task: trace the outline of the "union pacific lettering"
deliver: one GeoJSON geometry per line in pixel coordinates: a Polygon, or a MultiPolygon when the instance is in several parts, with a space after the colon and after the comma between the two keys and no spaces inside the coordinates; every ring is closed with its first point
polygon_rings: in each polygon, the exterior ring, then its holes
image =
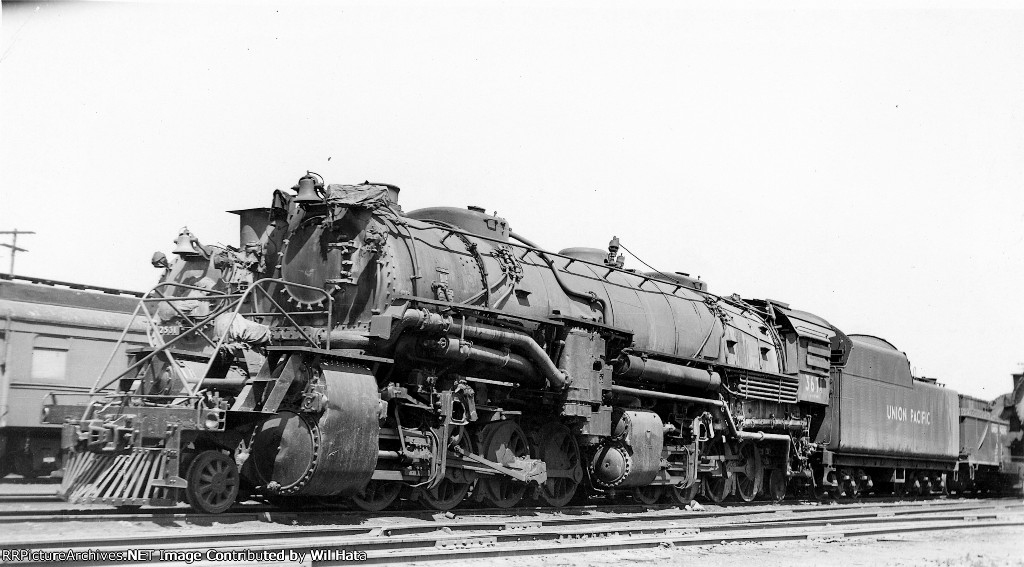
{"type": "Polygon", "coordinates": [[[911,408],[899,406],[886,405],[886,416],[888,420],[892,421],[909,422],[921,425],[931,425],[931,411],[917,410],[911,408]]]}

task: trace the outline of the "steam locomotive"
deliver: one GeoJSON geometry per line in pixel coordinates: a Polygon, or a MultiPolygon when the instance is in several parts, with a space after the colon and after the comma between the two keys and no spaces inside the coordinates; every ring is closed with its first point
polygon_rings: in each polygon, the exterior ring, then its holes
{"type": "MultiPolygon", "coordinates": [[[[132,506],[186,501],[203,512],[221,513],[241,496],[258,495],[271,502],[344,501],[369,511],[385,509],[401,496],[435,510],[449,510],[468,498],[506,509],[526,499],[557,507],[596,495],[632,498],[647,505],[664,498],[687,504],[700,493],[717,503],[730,496],[779,500],[796,491],[852,496],[868,490],[922,493],[974,488],[968,480],[1019,485],[1019,464],[1005,451],[967,460],[960,444],[961,403],[956,392],[912,376],[906,355],[882,338],[844,333],[821,318],[780,301],[713,295],[702,280],[684,274],[627,270],[616,238],[606,250],[576,247],[550,253],[511,230],[508,221],[479,208],[436,207],[404,212],[398,204],[399,188],[386,184],[333,185],[309,173],[290,191],[274,191],[271,207],[241,210],[239,247],[205,246],[185,228],[177,238],[173,261],[158,252],[152,262],[164,275],[140,303],[153,345],[130,350],[131,364],[99,388],[82,418],[64,420],[65,467],[61,494],[69,501],[132,506]]],[[[1007,447],[1007,420],[981,410],[968,412],[972,431],[991,447],[1007,447]]]]}

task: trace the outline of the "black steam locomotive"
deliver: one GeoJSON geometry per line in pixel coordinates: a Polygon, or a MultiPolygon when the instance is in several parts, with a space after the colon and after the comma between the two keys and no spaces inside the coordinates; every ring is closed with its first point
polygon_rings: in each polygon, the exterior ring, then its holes
{"type": "Polygon", "coordinates": [[[748,502],[762,494],[776,501],[797,490],[853,496],[865,491],[934,492],[1019,484],[1019,463],[1005,453],[1007,422],[948,389],[912,376],[906,356],[883,338],[843,333],[821,318],[778,301],[714,295],[702,281],[684,274],[626,270],[615,238],[606,250],[578,247],[550,253],[512,231],[507,221],[476,207],[400,210],[397,187],[385,184],[327,185],[310,173],[291,192],[275,191],[270,208],[240,210],[240,247],[206,246],[185,229],[176,241],[174,262],[158,252],[153,261],[164,277],[140,302],[153,345],[131,350],[131,365],[104,384],[115,392],[97,395],[81,418],[65,421],[63,496],[70,501],[122,505],[163,504],[183,498],[205,512],[223,512],[241,495],[257,494],[272,502],[346,500],[365,510],[382,510],[401,496],[444,511],[469,498],[503,508],[531,499],[554,507],[596,495],[627,495],[645,504],[667,497],[686,504],[700,493],[717,503],[732,494],[748,502]],[[961,445],[963,419],[995,449],[974,460],[961,445]]]}

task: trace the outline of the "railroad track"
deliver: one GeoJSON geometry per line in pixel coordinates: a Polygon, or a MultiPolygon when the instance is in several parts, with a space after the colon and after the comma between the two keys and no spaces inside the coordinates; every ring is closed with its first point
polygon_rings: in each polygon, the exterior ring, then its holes
{"type": "MultiPolygon", "coordinates": [[[[557,513],[569,515],[593,514],[598,512],[627,514],[679,509],[675,504],[652,505],[630,504],[595,504],[557,508],[521,506],[511,509],[476,507],[460,508],[447,513],[408,507],[372,513],[359,510],[334,507],[320,507],[300,509],[282,508],[260,503],[253,502],[234,505],[227,513],[209,514],[194,512],[185,506],[150,508],[113,509],[109,507],[82,509],[73,509],[0,510],[0,525],[27,522],[66,522],[70,521],[91,522],[115,521],[156,522],[176,521],[203,525],[211,523],[232,523],[248,521],[258,521],[274,523],[288,523],[309,521],[349,523],[369,518],[417,518],[427,520],[443,517],[508,516],[512,514],[520,517],[534,514],[557,513]]],[[[770,507],[772,511],[808,511],[817,508],[795,503],[772,504],[765,502],[731,502],[722,507],[722,511],[708,512],[717,515],[746,515],[751,507],[770,507]]],[[[832,506],[851,508],[870,506],[924,506],[970,504],[979,500],[925,500],[910,502],[882,498],[874,500],[840,503],[832,506]]]]}
{"type": "Polygon", "coordinates": [[[61,501],[60,497],[56,494],[51,492],[52,493],[37,493],[15,494],[4,494],[0,495],[0,504],[9,503],[24,503],[47,502],[57,502],[61,501]]]}
{"type": "MultiPolygon", "coordinates": [[[[302,554],[308,559],[310,551],[360,551],[370,563],[403,563],[414,560],[430,560],[621,549],[637,549],[666,545],[700,545],[730,541],[775,541],[807,539],[817,537],[853,537],[917,531],[1024,525],[1024,506],[1018,500],[942,506],[903,505],[780,510],[697,513],[680,511],[652,514],[611,514],[603,516],[556,516],[540,519],[512,517],[500,518],[439,519],[432,522],[389,524],[372,523],[327,528],[251,529],[198,534],[135,534],[130,538],[115,536],[24,540],[4,543],[6,549],[45,550],[96,550],[106,553],[135,548],[143,536],[146,549],[161,553],[168,551],[204,553],[209,549],[302,554]]],[[[79,565],[102,565],[103,561],[85,562],[79,565]]]]}

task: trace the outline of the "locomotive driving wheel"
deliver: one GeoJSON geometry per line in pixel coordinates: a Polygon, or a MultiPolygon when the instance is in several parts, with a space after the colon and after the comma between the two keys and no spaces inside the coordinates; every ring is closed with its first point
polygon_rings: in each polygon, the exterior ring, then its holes
{"type": "Polygon", "coordinates": [[[736,491],[739,497],[745,502],[751,502],[761,490],[763,479],[763,472],[761,456],[756,444],[751,440],[742,441],[739,447],[739,454],[740,460],[738,464],[742,469],[736,472],[736,491]]]}
{"type": "Polygon", "coordinates": [[[722,503],[728,495],[730,491],[730,485],[733,479],[728,479],[723,476],[707,476],[702,482],[707,497],[716,504],[722,503]]]}
{"type": "MultiPolygon", "coordinates": [[[[529,446],[526,435],[520,426],[512,421],[504,421],[485,427],[481,452],[486,459],[506,465],[518,458],[530,457],[529,446]]],[[[479,480],[479,484],[484,500],[499,508],[509,508],[519,503],[525,495],[528,484],[505,476],[493,476],[479,480]]]]}
{"type": "Polygon", "coordinates": [[[226,511],[235,502],[239,487],[239,474],[235,461],[223,453],[215,450],[208,450],[200,453],[192,460],[186,474],[187,486],[184,490],[187,502],[195,509],[205,513],[216,514],[226,511]]]}
{"type": "MultiPolygon", "coordinates": [[[[422,489],[419,493],[419,499],[428,508],[440,511],[446,511],[455,507],[465,499],[471,487],[471,482],[458,482],[447,474],[440,483],[431,489],[422,489]]],[[[466,453],[472,453],[472,443],[468,434],[463,429],[456,444],[466,453]]]]}
{"type": "Polygon", "coordinates": [[[377,512],[383,510],[392,504],[398,497],[403,485],[399,482],[378,480],[370,480],[368,484],[358,493],[352,497],[352,501],[355,506],[362,510],[370,512],[377,512]]]}
{"type": "Polygon", "coordinates": [[[639,503],[650,506],[656,504],[660,499],[663,494],[663,487],[659,485],[648,485],[646,486],[634,487],[631,492],[632,498],[639,503]]]}
{"type": "Polygon", "coordinates": [[[536,445],[538,456],[546,465],[547,473],[547,481],[540,486],[540,498],[547,504],[554,507],[560,507],[567,504],[573,499],[583,477],[579,447],[572,433],[565,425],[558,423],[549,423],[542,427],[537,434],[539,441],[536,445]]]}
{"type": "Polygon", "coordinates": [[[776,468],[771,470],[769,474],[768,487],[768,495],[773,502],[781,502],[786,497],[788,481],[784,470],[776,468]]]}
{"type": "Polygon", "coordinates": [[[667,492],[672,502],[682,505],[687,505],[694,501],[699,494],[701,494],[702,484],[701,480],[697,480],[693,484],[686,488],[681,488],[674,486],[670,488],[667,492]]]}

